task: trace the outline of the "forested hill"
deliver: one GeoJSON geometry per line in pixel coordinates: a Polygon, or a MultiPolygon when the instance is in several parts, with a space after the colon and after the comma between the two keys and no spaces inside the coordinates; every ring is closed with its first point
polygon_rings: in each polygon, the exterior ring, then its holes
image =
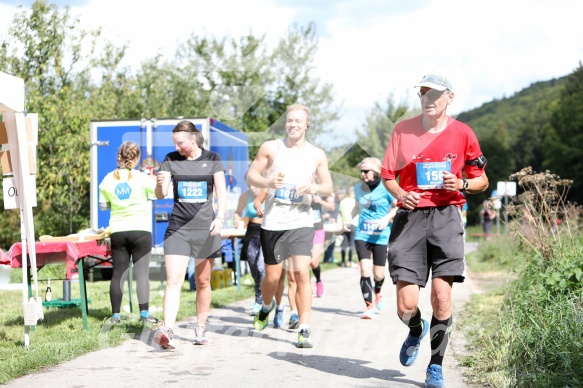
{"type": "MultiPolygon", "coordinates": [[[[573,73],[560,78],[537,82],[509,97],[489,102],[477,108],[460,114],[457,118],[471,126],[476,133],[483,153],[489,161],[486,171],[491,185],[486,192],[468,197],[470,223],[479,223],[478,214],[482,201],[491,196],[499,181],[508,181],[510,175],[530,166],[535,172],[549,171],[574,182],[569,194],[569,199],[583,204],[583,68],[580,63],[573,73]]],[[[386,105],[382,103],[377,104],[376,110],[368,116],[363,129],[358,131],[357,145],[349,147],[340,147],[331,152],[333,162],[330,168],[343,176],[352,175],[355,179],[359,178],[356,166],[361,159],[367,156],[382,157],[394,125],[401,119],[418,114],[415,109],[400,103],[395,103],[389,95],[386,105]]]]}
{"type": "Polygon", "coordinates": [[[466,123],[472,127],[476,133],[479,139],[485,138],[494,132],[497,127],[503,123],[508,129],[510,136],[515,135],[516,133],[531,116],[542,114],[550,119],[551,106],[559,100],[561,90],[564,88],[568,75],[560,78],[537,82],[507,98],[497,99],[484,104],[478,108],[462,113],[458,116],[459,120],[466,123]]]}
{"type": "Polygon", "coordinates": [[[572,73],[564,77],[534,83],[510,97],[492,101],[470,111],[461,113],[458,118],[472,127],[479,139],[483,153],[489,161],[486,171],[490,181],[490,187],[486,193],[472,197],[468,202],[475,207],[479,207],[480,201],[492,194],[492,190],[496,189],[496,182],[507,180],[510,175],[530,166],[534,171],[539,172],[547,170],[564,178],[574,180],[567,199],[579,203],[583,203],[583,68],[580,64],[572,73]]]}

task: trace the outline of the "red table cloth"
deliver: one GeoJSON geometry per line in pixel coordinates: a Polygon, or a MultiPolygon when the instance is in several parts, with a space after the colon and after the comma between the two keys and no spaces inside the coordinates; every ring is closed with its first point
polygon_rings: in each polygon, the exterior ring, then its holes
{"type": "MultiPolygon", "coordinates": [[[[78,276],[76,265],[78,259],[90,256],[106,257],[110,255],[110,245],[104,240],[91,240],[79,242],[35,242],[36,254],[37,268],[50,264],[65,262],[67,270],[67,279],[77,278],[78,276]]],[[[11,268],[22,268],[22,243],[19,242],[12,245],[7,255],[11,258],[11,268]]],[[[27,265],[30,266],[30,260],[27,265]]]]}

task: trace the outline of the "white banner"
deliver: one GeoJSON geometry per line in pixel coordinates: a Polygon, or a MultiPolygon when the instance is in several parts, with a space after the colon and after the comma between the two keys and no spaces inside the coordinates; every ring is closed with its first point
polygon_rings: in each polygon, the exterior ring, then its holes
{"type": "Polygon", "coordinates": [[[517,188],[517,184],[516,182],[508,181],[500,181],[498,182],[497,183],[497,195],[500,196],[509,196],[511,197],[516,196],[517,188]]]}
{"type": "MultiPolygon", "coordinates": [[[[3,189],[4,205],[4,209],[19,209],[20,207],[19,194],[15,182],[14,177],[8,177],[3,179],[3,189]]],[[[29,175],[29,188],[31,189],[31,193],[27,193],[27,197],[31,203],[32,208],[37,206],[36,185],[36,175],[29,175]]]]}

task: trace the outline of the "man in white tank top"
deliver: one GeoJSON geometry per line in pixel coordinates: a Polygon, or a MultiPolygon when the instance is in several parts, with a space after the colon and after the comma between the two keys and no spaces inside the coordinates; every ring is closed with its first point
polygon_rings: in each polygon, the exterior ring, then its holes
{"type": "Polygon", "coordinates": [[[332,181],[328,168],[328,162],[324,151],[313,146],[305,140],[306,131],[310,125],[310,110],[303,105],[295,104],[288,107],[286,118],[286,138],[269,141],[262,144],[255,159],[248,170],[247,183],[254,186],[267,189],[267,194],[261,232],[261,241],[265,264],[265,275],[262,282],[263,309],[255,316],[254,327],[258,330],[263,330],[267,325],[269,313],[277,307],[274,299],[285,266],[297,284],[296,302],[299,314],[299,332],[296,347],[301,348],[308,348],[313,346],[309,324],[311,310],[312,294],[309,274],[313,236],[313,218],[311,212],[311,200],[314,195],[327,196],[332,193],[332,181]]]}

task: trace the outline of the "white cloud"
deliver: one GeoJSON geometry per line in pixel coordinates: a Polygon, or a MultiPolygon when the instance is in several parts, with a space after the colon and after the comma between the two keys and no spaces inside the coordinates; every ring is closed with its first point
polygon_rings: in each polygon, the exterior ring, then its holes
{"type": "Polygon", "coordinates": [[[155,1],[151,0],[135,1],[92,0],[88,6],[72,9],[73,13],[81,15],[83,25],[92,28],[103,27],[103,36],[118,43],[129,42],[128,59],[133,67],[139,66],[139,60],[153,57],[156,53],[161,53],[169,57],[173,56],[178,43],[186,41],[192,33],[225,36],[229,35],[238,37],[251,32],[255,34],[266,32],[274,36],[281,36],[292,20],[293,12],[284,8],[277,8],[265,1],[257,0],[244,2],[227,0],[194,2],[177,0],[155,1]]]}
{"type": "Polygon", "coordinates": [[[340,97],[348,107],[362,107],[361,120],[374,101],[384,101],[391,91],[397,100],[404,98],[416,103],[414,85],[425,72],[443,72],[453,79],[456,99],[451,108],[456,113],[473,108],[493,99],[510,95],[534,82],[569,74],[583,58],[583,43],[579,39],[583,34],[583,25],[579,21],[581,3],[574,1],[551,2],[541,1],[521,1],[507,2],[495,0],[476,8],[476,2],[448,1],[435,1],[426,7],[406,13],[390,13],[364,28],[360,25],[353,29],[347,20],[330,20],[326,26],[329,36],[322,37],[318,58],[322,77],[332,80],[340,97]]]}
{"type": "MultiPolygon", "coordinates": [[[[128,62],[136,69],[141,61],[159,52],[169,56],[173,55],[177,42],[184,42],[191,33],[240,36],[252,31],[255,35],[265,33],[267,42],[282,36],[293,21],[303,25],[315,19],[321,33],[319,50],[315,59],[318,76],[334,85],[338,103],[344,101],[345,115],[336,126],[347,137],[359,127],[375,102],[385,101],[391,91],[397,101],[405,99],[412,104],[418,103],[413,86],[424,73],[443,71],[453,80],[456,98],[451,108],[453,114],[476,107],[495,98],[509,96],[534,82],[567,75],[583,60],[583,24],[579,20],[583,10],[583,3],[577,0],[516,0],[512,1],[496,0],[480,3],[456,0],[416,1],[404,7],[400,1],[363,0],[356,8],[348,3],[331,4],[312,2],[308,5],[289,0],[258,0],[246,1],[222,0],[190,2],[177,0],[157,1],[130,1],[92,0],[87,6],[71,8],[71,14],[82,16],[82,24],[87,28],[103,27],[104,36],[118,43],[129,42],[128,62]]],[[[16,8],[0,4],[0,35],[11,20],[16,8]]]]}

